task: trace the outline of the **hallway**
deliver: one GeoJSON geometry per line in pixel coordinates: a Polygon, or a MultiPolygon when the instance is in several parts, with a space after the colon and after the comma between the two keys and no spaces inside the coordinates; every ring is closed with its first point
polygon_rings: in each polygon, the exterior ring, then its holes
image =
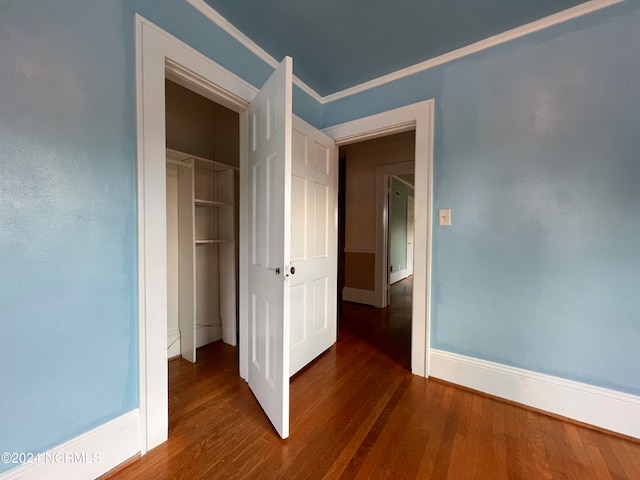
{"type": "Polygon", "coordinates": [[[349,302],[342,302],[339,307],[338,322],[338,347],[342,340],[353,336],[368,343],[370,347],[385,355],[392,361],[407,371],[411,371],[411,320],[413,281],[412,275],[390,286],[390,304],[388,308],[380,309],[366,305],[349,302]]]}

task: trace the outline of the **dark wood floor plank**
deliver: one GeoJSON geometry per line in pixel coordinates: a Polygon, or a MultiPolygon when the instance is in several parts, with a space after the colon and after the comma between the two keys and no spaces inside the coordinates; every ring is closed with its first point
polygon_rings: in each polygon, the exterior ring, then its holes
{"type": "Polygon", "coordinates": [[[499,402],[493,402],[493,433],[492,444],[494,452],[492,459],[492,473],[494,479],[508,479],[508,471],[506,438],[505,425],[505,412],[506,404],[499,402]]]}
{"type": "Polygon", "coordinates": [[[614,451],[628,478],[633,479],[640,479],[640,455],[636,446],[628,440],[616,437],[609,437],[608,439],[611,444],[614,451]],[[633,456],[630,450],[634,451],[633,456]]]}
{"type": "Polygon", "coordinates": [[[526,412],[527,423],[529,427],[528,431],[528,435],[530,450],[528,450],[528,455],[531,461],[536,467],[536,478],[540,480],[552,480],[553,476],[551,471],[547,454],[545,447],[545,440],[540,425],[540,414],[531,410],[526,412]]]}
{"type": "Polygon", "coordinates": [[[453,442],[451,448],[451,456],[449,462],[449,467],[447,473],[447,478],[453,480],[465,477],[466,464],[468,461],[468,435],[470,430],[471,412],[473,400],[473,393],[466,391],[463,396],[460,405],[460,410],[455,427],[455,433],[453,437],[453,442]]]}
{"type": "Polygon", "coordinates": [[[390,421],[393,414],[399,408],[398,405],[408,386],[409,382],[404,380],[394,391],[394,393],[385,404],[384,408],[379,414],[360,447],[358,449],[340,478],[344,480],[353,478],[357,478],[356,474],[360,477],[365,476],[368,478],[384,478],[385,464],[390,460],[390,456],[380,454],[380,450],[386,451],[386,447],[390,434],[395,428],[394,423],[390,421]],[[373,470],[367,470],[371,465],[370,459],[373,459],[373,470]]]}
{"type": "Polygon", "coordinates": [[[576,468],[580,473],[580,478],[586,480],[597,480],[590,458],[584,443],[580,434],[581,427],[574,424],[566,423],[564,425],[564,429],[567,435],[569,443],[572,449],[574,459],[576,468]]]}
{"type": "Polygon", "coordinates": [[[444,479],[448,478],[450,463],[460,415],[462,401],[465,393],[463,390],[454,390],[450,409],[446,417],[446,421],[441,436],[437,453],[436,460],[432,476],[433,479],[444,479]]]}
{"type": "Polygon", "coordinates": [[[428,478],[432,479],[436,478],[434,472],[439,458],[438,454],[447,422],[448,414],[453,400],[453,396],[455,389],[449,388],[450,386],[443,383],[431,381],[431,384],[435,386],[439,401],[432,403],[434,407],[426,417],[428,422],[429,434],[419,469],[420,478],[428,478]]]}
{"type": "Polygon", "coordinates": [[[518,480],[523,479],[523,468],[526,461],[526,455],[524,451],[525,444],[524,443],[526,435],[522,432],[519,420],[521,416],[520,408],[513,405],[505,405],[505,438],[507,462],[507,475],[509,479],[518,480]]]}
{"type": "Polygon", "coordinates": [[[362,445],[367,443],[366,440],[385,407],[387,406],[392,396],[395,392],[394,386],[400,383],[396,380],[394,385],[383,394],[376,403],[347,444],[342,450],[327,472],[324,478],[353,478],[358,471],[354,465],[361,465],[363,452],[362,445]]]}
{"type": "Polygon", "coordinates": [[[472,423],[470,427],[469,433],[467,453],[468,457],[467,464],[465,471],[465,478],[492,478],[491,460],[494,454],[492,447],[493,410],[491,400],[486,397],[479,395],[474,395],[471,416],[472,423]]]}
{"type": "Polygon", "coordinates": [[[429,400],[429,383],[421,381],[412,381],[407,392],[394,416],[392,435],[389,443],[390,447],[387,454],[389,458],[388,467],[383,478],[408,479],[418,478],[419,469],[424,453],[425,444],[429,436],[429,429],[424,417],[433,414],[429,400]]]}
{"type": "Polygon", "coordinates": [[[486,480],[625,479],[640,480],[640,444],[576,425],[444,382],[415,376],[410,373],[410,321],[411,279],[393,285],[391,307],[384,309],[349,303],[341,303],[337,343],[291,380],[291,437],[283,441],[277,435],[247,385],[238,375],[237,349],[220,343],[200,348],[196,365],[177,358],[169,362],[169,441],[109,476],[112,480],[285,479],[421,479],[486,480]]]}
{"type": "Polygon", "coordinates": [[[586,447],[588,453],[592,461],[592,465],[598,470],[598,474],[605,478],[611,478],[615,480],[623,480],[627,478],[625,471],[612,448],[609,440],[606,436],[600,435],[596,431],[586,428],[580,428],[579,433],[586,447]],[[609,477],[604,473],[605,467],[609,477]]]}
{"type": "Polygon", "coordinates": [[[579,472],[572,470],[572,464],[575,464],[575,460],[572,456],[572,451],[568,443],[563,427],[562,421],[544,415],[540,417],[540,425],[545,441],[546,451],[553,479],[568,480],[578,480],[579,472]]]}

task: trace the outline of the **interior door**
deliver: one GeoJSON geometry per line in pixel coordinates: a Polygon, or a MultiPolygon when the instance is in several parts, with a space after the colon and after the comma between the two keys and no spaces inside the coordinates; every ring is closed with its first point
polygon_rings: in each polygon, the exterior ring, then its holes
{"type": "Polygon", "coordinates": [[[414,197],[408,195],[407,200],[407,263],[406,267],[409,275],[413,275],[414,239],[414,225],[415,221],[414,212],[414,197]]]}
{"type": "Polygon", "coordinates": [[[290,254],[290,199],[292,112],[292,60],[287,56],[262,88],[249,107],[249,209],[248,324],[249,357],[248,368],[248,384],[282,439],[289,436],[289,325],[290,293],[288,277],[290,254]]]}
{"type": "Polygon", "coordinates": [[[293,132],[291,186],[291,221],[290,318],[290,376],[300,370],[336,342],[337,326],[337,222],[338,170],[336,150],[333,140],[301,119],[293,116],[293,132]]]}

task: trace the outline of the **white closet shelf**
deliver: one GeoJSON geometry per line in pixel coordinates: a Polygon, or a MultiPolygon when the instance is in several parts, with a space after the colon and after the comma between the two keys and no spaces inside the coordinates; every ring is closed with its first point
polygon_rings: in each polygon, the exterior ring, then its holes
{"type": "Polygon", "coordinates": [[[217,239],[196,239],[195,242],[196,245],[203,244],[214,244],[227,243],[231,243],[232,241],[231,240],[217,239]]]}
{"type": "Polygon", "coordinates": [[[194,204],[198,206],[211,207],[223,207],[228,206],[232,207],[233,205],[231,203],[225,202],[216,201],[200,199],[194,199],[194,204]]]}
{"type": "Polygon", "coordinates": [[[197,156],[171,149],[167,148],[166,151],[166,158],[174,163],[178,163],[182,165],[188,165],[188,161],[195,161],[204,167],[215,171],[230,170],[239,170],[239,167],[227,164],[217,161],[197,156]]]}

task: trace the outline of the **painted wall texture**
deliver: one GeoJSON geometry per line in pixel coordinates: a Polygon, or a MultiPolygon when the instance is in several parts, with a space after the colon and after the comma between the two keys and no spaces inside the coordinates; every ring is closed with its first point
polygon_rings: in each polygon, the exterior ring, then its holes
{"type": "MultiPolygon", "coordinates": [[[[428,98],[436,98],[435,177],[435,208],[452,208],[454,226],[434,233],[432,346],[633,393],[640,394],[640,314],[637,293],[640,289],[640,257],[636,243],[640,235],[640,56],[640,3],[630,0],[620,5],[373,90],[321,106],[295,88],[294,111],[311,124],[327,126],[428,98]]],[[[134,19],[135,11],[258,87],[272,70],[185,2],[173,0],[30,0],[0,1],[0,290],[2,415],[0,451],[41,451],[74,437],[137,407],[136,229],[134,19]]]]}
{"type": "Polygon", "coordinates": [[[398,272],[407,269],[407,199],[409,196],[414,197],[414,189],[410,186],[400,181],[392,176],[391,195],[389,213],[389,263],[392,268],[391,272],[398,272]]]}
{"type": "MultiPolygon", "coordinates": [[[[0,4],[0,176],[0,320],[2,327],[0,366],[2,376],[0,451],[37,452],[73,437],[137,407],[136,230],[134,133],[135,129],[131,78],[125,61],[122,12],[118,2],[42,2],[5,1],[0,4]]],[[[1,471],[12,465],[0,464],[1,471]]]]}
{"type": "MultiPolygon", "coordinates": [[[[0,412],[0,451],[35,452],[46,450],[138,407],[136,227],[135,75],[134,12],[138,12],[256,86],[260,86],[273,70],[184,1],[116,0],[106,2],[95,0],[7,0],[0,2],[0,228],[0,320],[2,328],[0,412]]],[[[294,88],[296,113],[312,124],[320,125],[320,105],[294,88]]],[[[11,464],[0,464],[0,471],[8,470],[11,464]]]]}
{"type": "Polygon", "coordinates": [[[474,55],[324,106],[326,126],[429,98],[435,98],[434,209],[452,208],[453,227],[434,227],[433,260],[432,347],[640,395],[640,252],[638,245],[640,234],[640,91],[640,2],[632,0],[474,55]]]}

